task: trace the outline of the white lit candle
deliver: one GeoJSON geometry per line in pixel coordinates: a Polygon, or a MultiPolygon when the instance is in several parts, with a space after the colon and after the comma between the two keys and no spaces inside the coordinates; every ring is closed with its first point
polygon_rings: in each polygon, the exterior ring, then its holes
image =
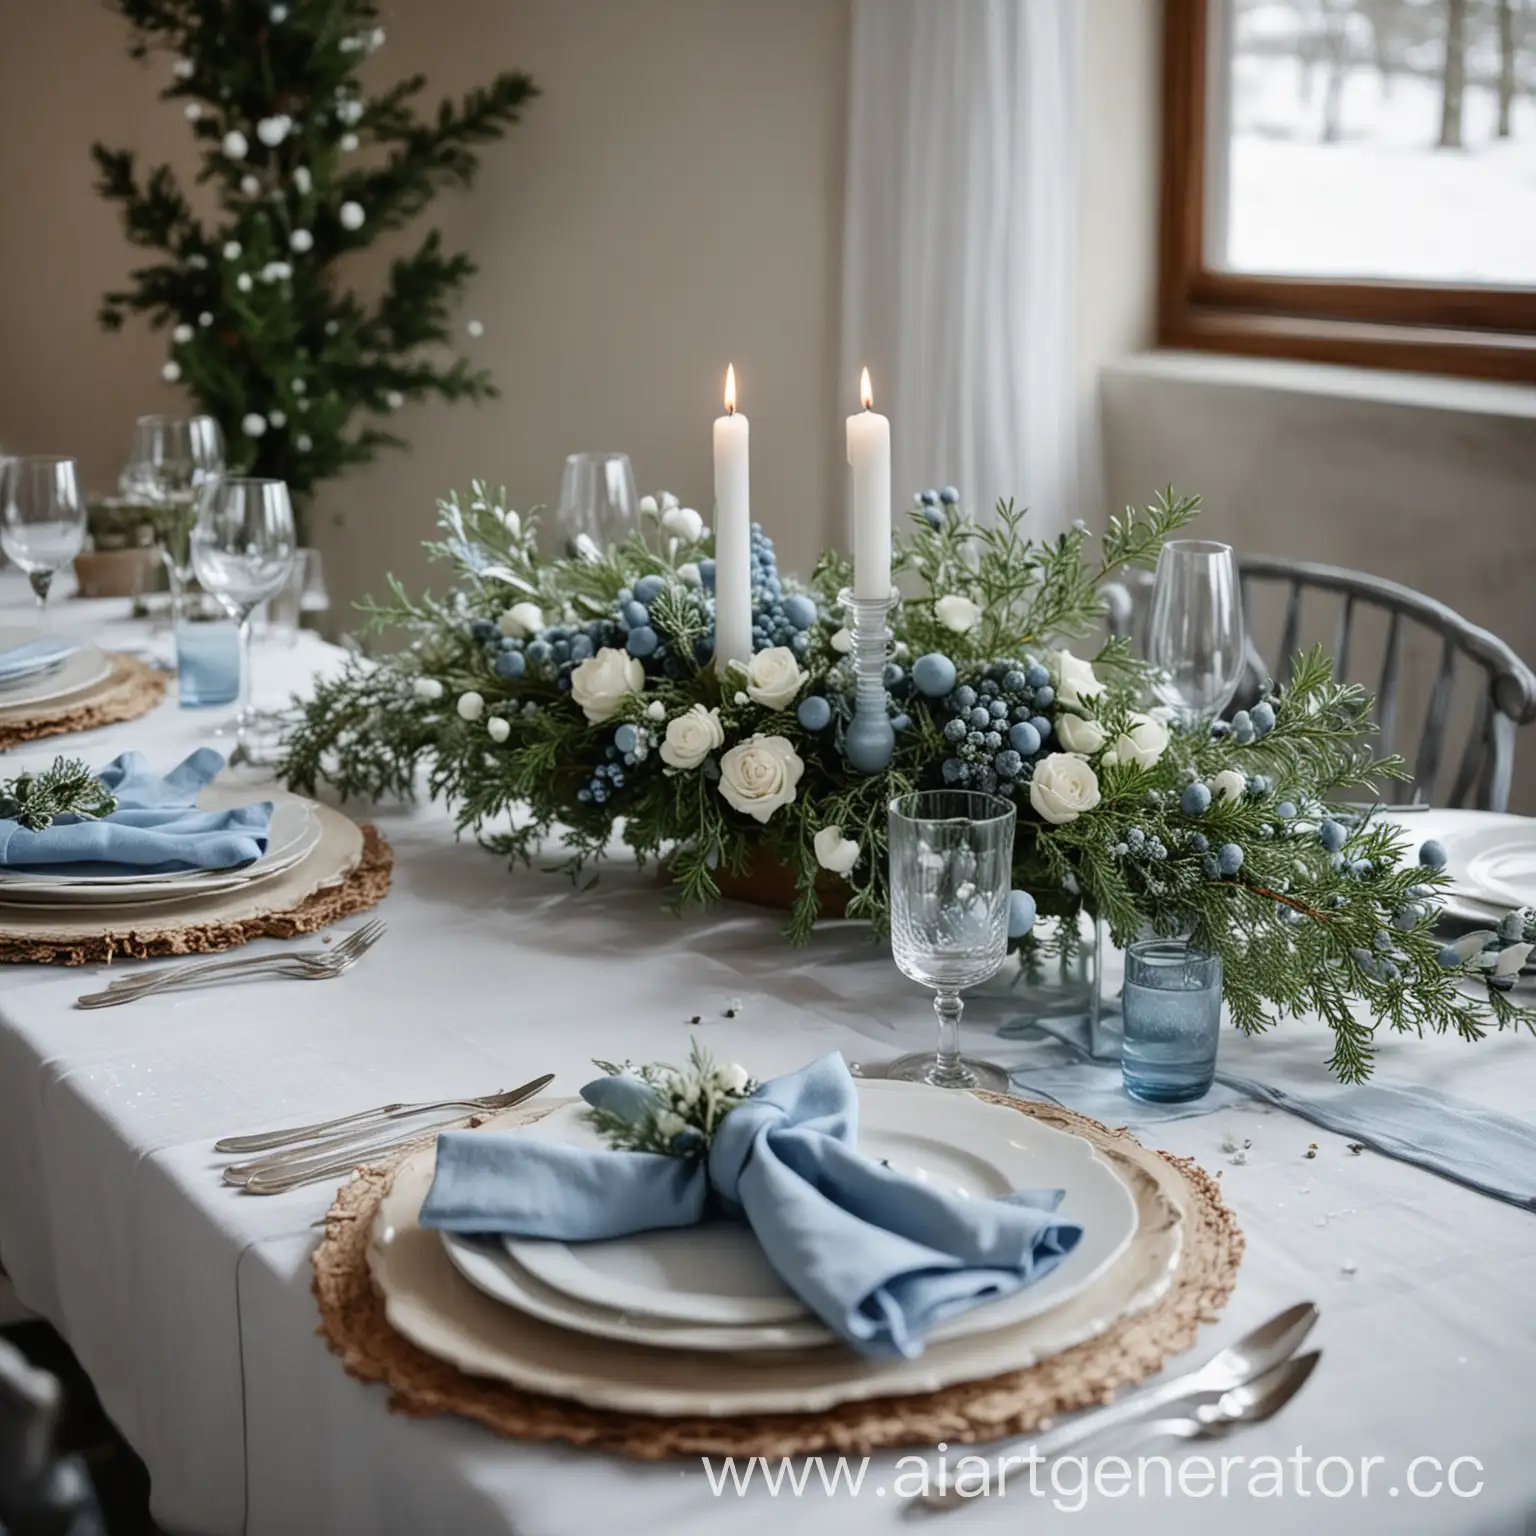
{"type": "Polygon", "coordinates": [[[862,370],[860,395],[863,410],[847,418],[847,460],[852,469],[852,503],[855,598],[884,601],[891,593],[891,470],[890,425],[888,418],[873,411],[869,370],[862,370]]]}
{"type": "Polygon", "coordinates": [[[715,662],[718,674],[724,676],[732,660],[746,664],[752,656],[750,570],[749,421],[736,412],[736,385],[733,365],[728,367],[724,394],[725,414],[715,420],[713,431],[715,510],[715,574],[716,630],[715,662]]]}

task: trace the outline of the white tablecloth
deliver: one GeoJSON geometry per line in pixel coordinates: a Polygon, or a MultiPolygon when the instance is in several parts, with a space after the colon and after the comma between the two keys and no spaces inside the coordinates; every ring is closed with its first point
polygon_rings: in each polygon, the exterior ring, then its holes
{"type": "MultiPolygon", "coordinates": [[[[70,1006],[106,969],[0,968],[0,1256],[22,1299],[60,1327],[92,1376],[108,1410],[151,1468],[155,1514],[167,1528],[211,1533],[475,1533],[586,1536],[602,1531],[896,1531],[895,1454],[872,1458],[859,1494],[764,1489],[714,1496],[698,1462],[640,1465],[566,1447],[513,1443],[456,1420],[418,1422],[389,1414],[383,1393],[350,1380],[315,1335],[308,1259],[330,1188],[256,1200],[221,1184],[209,1144],[218,1136],[405,1098],[494,1090],[551,1070],[567,1094],[590,1075],[590,1058],[677,1059],[698,1033],[717,1055],[775,1074],[833,1046],[873,1063],[928,1039],[928,1004],[856,927],[831,924],[801,951],[784,947],[777,915],[734,906],[680,921],[663,913],[654,877],[617,864],[583,895],[554,874],[515,873],[452,832],[440,809],[383,809],[374,814],[398,852],[387,940],[343,982],[303,988],[272,982],[85,1013],[70,1006]]],[[[1278,1497],[1252,1497],[1241,1466],[1215,1491],[1120,1497],[1091,1493],[1072,1530],[1517,1532],[1536,1511],[1531,1425],[1536,1411],[1536,1216],[1379,1156],[1350,1154],[1344,1142],[1284,1113],[1249,1105],[1143,1127],[1143,1139],[1217,1167],[1249,1243],[1235,1298],[1199,1341],[1202,1354],[1284,1304],[1310,1296],[1323,1306],[1321,1372],[1279,1420],[1210,1450],[1213,1457],[1305,1454],[1311,1462],[1278,1497]],[[1407,1464],[1422,1455],[1457,1468],[1466,1497],[1410,1493],[1407,1464]],[[1325,1456],[1353,1463],[1353,1491],[1328,1498],[1311,1479],[1325,1456]],[[1241,1164],[1221,1150],[1227,1136],[1251,1143],[1241,1164]],[[1375,1456],[1368,1495],[1360,1492],[1361,1459],[1375,1456]]],[[[1505,1036],[1480,1043],[1383,1041],[1383,1080],[1428,1082],[1480,1103],[1518,1112],[1536,1099],[1536,1041],[1505,1036]]],[[[203,740],[204,716],[167,705],[150,718],[61,743],[100,762],[132,745],[168,763],[203,740]]],[[[1291,1025],[1265,1042],[1225,1041],[1224,1061],[1251,1074],[1275,1051],[1319,1074],[1327,1044],[1316,1027],[1291,1025]]],[[[277,698],[336,655],[307,637],[296,650],[258,650],[260,695],[277,698]]],[[[969,1529],[1065,1518],[1014,1493],[956,1517],[969,1529]]],[[[1053,1048],[991,1041],[981,1020],[972,1046],[1021,1063],[1053,1048]]],[[[97,624],[112,609],[79,603],[64,622],[97,624]]],[[[1415,1485],[1428,1490],[1438,1474],[1421,1462],[1415,1485]]],[[[1323,1482],[1342,1487],[1342,1463],[1331,1463],[1323,1482]]]]}

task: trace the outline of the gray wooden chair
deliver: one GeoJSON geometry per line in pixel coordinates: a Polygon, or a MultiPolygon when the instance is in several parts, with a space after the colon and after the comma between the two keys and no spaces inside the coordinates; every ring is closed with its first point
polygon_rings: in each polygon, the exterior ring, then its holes
{"type": "Polygon", "coordinates": [[[0,1536],[105,1536],[106,1529],[87,1470],[79,1457],[57,1455],[54,1435],[62,1406],[62,1391],[56,1377],[32,1367],[18,1349],[0,1337],[0,1536]]]}
{"type": "MultiPolygon", "coordinates": [[[[1326,565],[1238,553],[1238,564],[1245,615],[1250,625],[1247,666],[1234,708],[1255,700],[1268,679],[1286,681],[1302,638],[1304,601],[1309,592],[1325,594],[1340,609],[1331,644],[1336,676],[1351,681],[1350,661],[1361,610],[1379,610],[1387,619],[1380,674],[1373,680],[1381,754],[1401,750],[1413,766],[1413,780],[1385,786],[1391,803],[1432,800],[1446,752],[1459,664],[1469,665],[1478,676],[1471,724],[1444,804],[1500,811],[1507,809],[1518,728],[1536,719],[1536,675],[1507,644],[1438,601],[1383,578],[1326,565]],[[1439,659],[1422,726],[1416,736],[1398,744],[1404,648],[1415,627],[1439,639],[1439,659]],[[1252,635],[1256,583],[1285,588],[1281,636],[1273,664],[1263,656],[1252,635]]],[[[1106,624],[1111,633],[1132,635],[1141,641],[1152,580],[1150,573],[1134,572],[1108,598],[1106,624]]]]}

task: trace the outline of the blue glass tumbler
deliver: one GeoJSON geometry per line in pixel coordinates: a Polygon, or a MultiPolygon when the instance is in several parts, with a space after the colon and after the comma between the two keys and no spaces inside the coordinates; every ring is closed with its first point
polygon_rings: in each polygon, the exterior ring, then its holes
{"type": "Polygon", "coordinates": [[[1221,1018],[1221,958],[1193,948],[1184,940],[1153,939],[1133,943],[1127,951],[1122,1005],[1124,1042],[1121,1055],[1124,1086],[1131,1098],[1154,1103],[1180,1103],[1200,1098],[1211,1088],[1214,1077],[1221,1018]]]}

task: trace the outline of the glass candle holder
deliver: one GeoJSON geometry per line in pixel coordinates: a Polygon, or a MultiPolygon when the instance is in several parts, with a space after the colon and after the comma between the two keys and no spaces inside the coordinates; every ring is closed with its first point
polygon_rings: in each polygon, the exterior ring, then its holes
{"type": "Polygon", "coordinates": [[[1214,1079],[1221,1015],[1221,958],[1193,948],[1184,940],[1155,939],[1133,943],[1126,952],[1122,1007],[1123,1043],[1121,1056],[1124,1086],[1131,1098],[1154,1103],[1179,1103],[1201,1098],[1210,1088],[1214,1079]]]}
{"type": "Polygon", "coordinates": [[[229,705],[239,697],[241,676],[241,649],[238,629],[232,622],[183,622],[175,630],[177,659],[179,701],[182,708],[204,708],[229,705]]]}

